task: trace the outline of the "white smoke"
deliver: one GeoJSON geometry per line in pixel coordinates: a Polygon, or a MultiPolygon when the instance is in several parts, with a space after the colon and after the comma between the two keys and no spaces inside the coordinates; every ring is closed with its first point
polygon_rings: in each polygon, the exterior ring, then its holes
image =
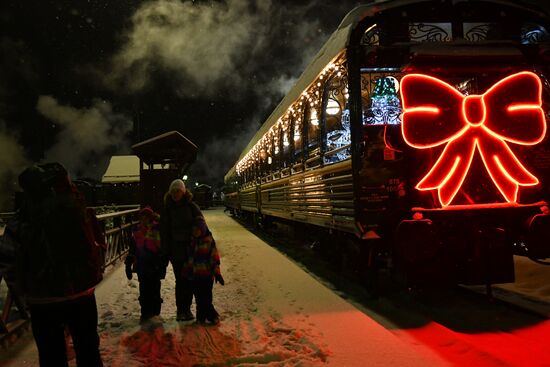
{"type": "Polygon", "coordinates": [[[59,132],[56,138],[56,142],[45,154],[45,161],[56,161],[64,165],[73,177],[87,177],[99,179],[105,170],[111,155],[128,153],[130,144],[127,135],[132,129],[132,121],[122,114],[115,113],[110,103],[100,100],[95,100],[92,107],[80,109],[59,104],[57,100],[50,96],[40,96],[37,105],[37,110],[48,119],[59,126],[59,132]]]}
{"type": "Polygon", "coordinates": [[[169,74],[171,79],[176,83],[178,92],[184,97],[213,97],[221,90],[231,88],[233,98],[238,96],[240,88],[255,89],[257,93],[280,97],[286,93],[291,83],[273,83],[254,80],[257,73],[265,74],[265,65],[273,65],[272,75],[291,74],[286,77],[292,79],[298,76],[325,39],[317,20],[308,21],[305,17],[312,6],[294,5],[285,7],[273,4],[271,0],[229,0],[222,2],[197,3],[190,1],[170,0],[144,2],[131,18],[131,27],[125,36],[125,43],[112,59],[111,68],[105,80],[111,87],[128,92],[135,92],[147,88],[159,70],[169,74]],[[286,54],[280,54],[277,50],[284,50],[286,54]]]}
{"type": "MultiPolygon", "coordinates": [[[[235,0],[199,2],[175,0],[154,0],[143,3],[132,16],[130,26],[124,36],[124,44],[113,57],[105,81],[111,88],[119,93],[138,93],[155,87],[156,78],[168,76],[173,88],[180,97],[198,99],[230,99],[244,105],[243,99],[253,95],[252,102],[246,108],[245,115],[256,114],[259,119],[252,119],[233,127],[234,134],[229,133],[229,137],[214,137],[200,150],[198,160],[193,166],[193,172],[205,172],[214,182],[227,171],[262,121],[267,109],[273,107],[290,89],[333,30],[323,31],[322,16],[334,17],[331,11],[341,5],[328,5],[320,0],[282,4],[269,0],[235,0]]],[[[353,7],[342,3],[343,13],[353,7]]]]}
{"type": "Polygon", "coordinates": [[[132,17],[132,28],[127,36],[127,42],[113,60],[113,76],[134,91],[144,88],[149,81],[156,68],[168,69],[176,73],[176,77],[186,84],[185,93],[208,94],[215,92],[213,86],[221,82],[229,84],[238,82],[235,72],[241,50],[250,44],[252,35],[250,31],[254,26],[256,19],[247,15],[246,2],[242,0],[230,0],[227,5],[217,3],[196,5],[191,2],[183,2],[176,0],[161,0],[144,3],[132,17]],[[220,80],[220,75],[224,75],[224,81],[220,80]]]}

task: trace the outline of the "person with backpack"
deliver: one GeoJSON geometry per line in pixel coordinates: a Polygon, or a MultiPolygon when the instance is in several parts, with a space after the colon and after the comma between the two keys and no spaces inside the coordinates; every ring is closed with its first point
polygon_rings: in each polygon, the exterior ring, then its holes
{"type": "Polygon", "coordinates": [[[189,321],[194,319],[194,315],[191,311],[191,306],[193,298],[193,286],[191,280],[186,277],[183,271],[184,266],[188,263],[191,256],[191,234],[194,218],[203,216],[198,206],[193,202],[191,193],[186,189],[185,184],[180,178],[172,181],[167,192],[164,197],[164,207],[160,217],[161,231],[161,252],[164,260],[164,264],[167,265],[169,261],[172,265],[176,282],[175,288],[176,304],[177,311],[176,318],[177,321],[189,321]]]}
{"type": "Polygon", "coordinates": [[[70,332],[75,350],[77,366],[103,366],[99,350],[98,319],[94,289],[102,279],[103,262],[101,256],[105,245],[103,235],[93,211],[87,209],[83,196],[72,183],[65,168],[57,162],[30,166],[19,175],[19,184],[24,194],[23,202],[13,222],[9,224],[9,232],[17,246],[15,250],[15,279],[18,292],[22,294],[29,308],[33,335],[38,349],[40,366],[68,366],[65,335],[66,328],[70,332]]]}
{"type": "Polygon", "coordinates": [[[167,267],[163,265],[160,254],[160,244],[159,215],[153,211],[150,207],[145,207],[139,211],[139,223],[133,232],[128,254],[125,260],[127,278],[131,281],[133,272],[137,273],[139,284],[139,301],[141,309],[141,316],[140,321],[144,322],[152,317],[160,315],[162,301],[161,294],[161,279],[164,279],[167,267]]]}

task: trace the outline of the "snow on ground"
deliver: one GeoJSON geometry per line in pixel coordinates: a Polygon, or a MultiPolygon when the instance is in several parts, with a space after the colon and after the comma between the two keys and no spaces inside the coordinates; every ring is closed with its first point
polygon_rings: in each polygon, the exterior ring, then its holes
{"type": "MultiPolygon", "coordinates": [[[[222,254],[222,272],[226,280],[226,286],[214,285],[214,303],[221,315],[221,324],[216,326],[197,325],[193,322],[179,323],[175,321],[174,280],[171,268],[162,284],[163,307],[160,318],[139,326],[138,282],[134,279],[129,281],[125,278],[123,265],[113,268],[97,290],[101,350],[106,366],[265,366],[444,366],[449,365],[518,366],[531,357],[530,365],[544,365],[550,356],[545,350],[546,338],[540,338],[550,332],[550,321],[507,330],[505,321],[503,329],[479,328],[485,332],[470,332],[429,321],[419,323],[417,328],[392,327],[375,309],[357,308],[315,279],[286,257],[243,228],[220,210],[209,210],[204,212],[222,254]]],[[[517,283],[497,287],[550,301],[550,268],[516,257],[517,283]]],[[[0,366],[37,366],[37,354],[31,337],[27,336],[27,346],[11,351],[11,356],[0,355],[0,366]]],[[[384,309],[386,315],[401,315],[410,320],[419,316],[397,304],[379,300],[376,307],[384,309]]],[[[454,313],[461,318],[458,304],[456,309],[441,311],[448,317],[454,313]]],[[[489,312],[488,318],[498,318],[504,315],[489,312]]]]}
{"type": "MultiPolygon", "coordinates": [[[[98,308],[102,355],[106,366],[260,366],[441,366],[449,365],[429,350],[411,346],[317,281],[284,256],[247,231],[220,210],[205,211],[206,218],[217,241],[222,257],[222,271],[227,284],[223,287],[216,283],[214,290],[214,303],[221,316],[221,323],[216,326],[196,324],[192,322],[182,323],[175,322],[174,285],[173,273],[169,271],[162,285],[163,306],[160,319],[153,320],[143,325],[139,325],[138,285],[136,280],[127,281],[122,265],[113,270],[97,289],[98,308]]],[[[12,362],[5,362],[4,366],[37,366],[34,343],[30,343],[12,362]]]]}
{"type": "Polygon", "coordinates": [[[550,265],[540,265],[524,257],[515,256],[514,260],[515,264],[516,279],[515,283],[498,285],[499,287],[525,295],[545,302],[550,304],[550,265]]]}

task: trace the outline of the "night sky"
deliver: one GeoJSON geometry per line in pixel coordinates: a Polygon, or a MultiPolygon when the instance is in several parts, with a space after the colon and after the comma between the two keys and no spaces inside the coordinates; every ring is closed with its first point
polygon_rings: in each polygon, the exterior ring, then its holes
{"type": "Polygon", "coordinates": [[[67,167],[73,177],[100,179],[112,154],[131,154],[130,145],[171,130],[177,130],[199,146],[199,156],[190,174],[192,180],[218,186],[249,139],[278,103],[346,14],[357,5],[370,1],[334,0],[330,1],[256,0],[197,1],[165,0],[44,0],[2,0],[0,4],[0,179],[0,206],[16,187],[14,180],[25,166],[35,161],[59,161],[67,167]]]}
{"type": "Polygon", "coordinates": [[[190,172],[195,180],[215,185],[223,181],[223,176],[234,162],[252,134],[262,123],[349,10],[358,4],[354,1],[293,1],[239,0],[217,1],[141,0],[90,1],[60,0],[53,1],[3,0],[0,5],[1,39],[0,111],[0,172],[4,194],[23,167],[30,162],[56,160],[64,164],[74,177],[100,179],[112,154],[131,154],[130,145],[171,130],[177,130],[199,146],[199,159],[190,172]]]}

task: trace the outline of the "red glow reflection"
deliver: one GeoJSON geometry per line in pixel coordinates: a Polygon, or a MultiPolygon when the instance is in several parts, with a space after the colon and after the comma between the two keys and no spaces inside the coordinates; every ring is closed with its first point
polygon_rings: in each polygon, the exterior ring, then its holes
{"type": "Polygon", "coordinates": [[[506,77],[495,84],[483,94],[465,96],[450,85],[436,78],[421,74],[409,74],[402,78],[400,91],[403,105],[402,134],[407,144],[418,149],[426,149],[447,144],[437,161],[427,174],[415,187],[419,190],[430,190],[437,189],[440,202],[443,207],[449,205],[459,190],[469,170],[474,154],[477,149],[492,180],[499,191],[508,202],[516,202],[519,186],[532,186],[540,182],[521,163],[507,144],[534,145],[543,140],[546,132],[546,123],[542,105],[542,85],[538,76],[530,72],[522,72],[506,77]]]}

